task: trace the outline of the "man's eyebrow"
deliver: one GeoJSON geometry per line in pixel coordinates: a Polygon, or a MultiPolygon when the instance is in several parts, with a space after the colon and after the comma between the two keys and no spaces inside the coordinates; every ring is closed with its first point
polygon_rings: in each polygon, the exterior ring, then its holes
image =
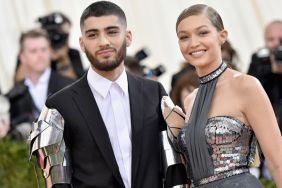
{"type": "MultiPolygon", "coordinates": [[[[117,29],[121,28],[117,26],[109,26],[107,27],[103,30],[117,29]]],[[[85,31],[85,35],[86,34],[90,32],[97,32],[100,30],[96,29],[89,29],[85,31]]]]}
{"type": "Polygon", "coordinates": [[[110,27],[106,27],[105,30],[115,29],[119,29],[119,27],[117,26],[108,26],[110,27]]]}
{"type": "Polygon", "coordinates": [[[86,34],[90,32],[97,32],[99,30],[97,29],[89,29],[85,31],[85,35],[86,34]]]}

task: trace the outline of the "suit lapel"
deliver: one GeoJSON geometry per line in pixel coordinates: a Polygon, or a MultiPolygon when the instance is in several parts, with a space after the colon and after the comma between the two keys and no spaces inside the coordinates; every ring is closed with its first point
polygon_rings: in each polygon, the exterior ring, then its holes
{"type": "Polygon", "coordinates": [[[108,165],[112,170],[114,175],[118,181],[121,185],[124,185],[120,174],[119,170],[110,141],[109,136],[104,123],[96,102],[87,81],[87,74],[84,74],[84,75],[77,86],[79,86],[74,88],[74,93],[75,91],[76,95],[74,95],[74,100],[82,115],[85,119],[87,123],[88,128],[93,136],[94,140],[98,146],[105,160],[108,165]]]}
{"type": "Polygon", "coordinates": [[[130,102],[131,119],[132,133],[132,187],[135,187],[135,182],[138,170],[140,157],[142,146],[143,130],[142,132],[143,126],[143,120],[144,120],[143,116],[144,112],[143,113],[144,105],[143,107],[144,101],[143,103],[144,99],[142,94],[143,92],[143,87],[142,82],[135,77],[127,73],[128,77],[129,96],[130,102]]]}
{"type": "Polygon", "coordinates": [[[22,90],[25,95],[25,99],[27,106],[28,104],[31,110],[34,115],[33,116],[37,118],[38,115],[39,117],[40,111],[42,109],[38,109],[38,107],[36,106],[34,101],[29,90],[28,86],[25,85],[23,80],[22,83],[21,81],[17,87],[22,89],[19,90],[22,90]]]}

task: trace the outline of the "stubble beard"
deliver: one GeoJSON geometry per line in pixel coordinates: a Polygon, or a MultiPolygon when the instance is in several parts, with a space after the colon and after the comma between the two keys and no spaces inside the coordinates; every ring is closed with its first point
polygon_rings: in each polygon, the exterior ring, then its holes
{"type": "Polygon", "coordinates": [[[116,56],[114,60],[110,60],[100,61],[94,56],[92,55],[90,51],[85,48],[85,53],[92,66],[96,69],[100,71],[111,71],[118,67],[123,61],[125,59],[126,55],[126,41],[124,41],[121,47],[117,52],[116,56]]]}

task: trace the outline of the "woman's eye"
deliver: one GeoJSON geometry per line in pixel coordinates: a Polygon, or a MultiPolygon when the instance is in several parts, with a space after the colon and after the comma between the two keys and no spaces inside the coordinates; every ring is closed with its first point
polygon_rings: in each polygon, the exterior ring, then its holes
{"type": "Polygon", "coordinates": [[[179,40],[184,40],[188,39],[188,36],[184,35],[185,36],[179,36],[179,40]]]}
{"type": "Polygon", "coordinates": [[[206,31],[201,31],[199,34],[202,36],[206,35],[210,32],[206,31]]]}

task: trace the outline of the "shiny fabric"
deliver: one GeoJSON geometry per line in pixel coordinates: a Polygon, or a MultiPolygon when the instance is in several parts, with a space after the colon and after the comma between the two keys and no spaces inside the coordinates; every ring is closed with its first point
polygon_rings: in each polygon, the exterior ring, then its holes
{"type": "Polygon", "coordinates": [[[263,187],[259,181],[252,175],[249,173],[242,173],[244,174],[235,175],[225,179],[217,180],[219,181],[214,181],[210,183],[198,186],[196,187],[199,188],[263,188],[263,187]]]}
{"type": "MultiPolygon", "coordinates": [[[[255,139],[254,134],[251,128],[240,121],[239,120],[229,116],[217,116],[209,118],[205,130],[205,134],[206,138],[205,140],[208,144],[208,149],[210,157],[212,160],[213,166],[211,169],[213,172],[213,174],[207,177],[203,178],[199,180],[193,180],[192,176],[190,176],[195,187],[201,187],[201,185],[209,184],[211,182],[217,181],[219,180],[232,178],[232,176],[240,174],[249,173],[248,167],[250,163],[253,159],[255,154],[254,145],[255,144],[254,139],[255,139]]],[[[177,141],[177,146],[178,150],[182,152],[185,156],[189,157],[187,146],[186,136],[188,127],[186,125],[180,132],[177,141]]],[[[189,159],[188,160],[187,171],[189,171],[189,174],[193,173],[191,168],[189,164],[189,159]]],[[[255,183],[259,180],[254,179],[255,183]]]]}
{"type": "MultiPolygon", "coordinates": [[[[247,187],[251,188],[262,187],[259,182],[248,173],[248,168],[250,161],[252,161],[254,153],[253,148],[254,133],[250,128],[243,123],[233,117],[227,116],[208,117],[209,112],[218,77],[226,70],[227,65],[223,62],[218,69],[207,75],[200,78],[200,84],[188,124],[183,128],[181,130],[177,138],[174,142],[176,149],[183,153],[186,159],[187,173],[192,183],[192,187],[212,187],[217,187],[234,188],[238,183],[232,179],[240,176],[243,181],[250,181],[247,187]]],[[[240,184],[240,188],[246,187],[240,184]]]]}
{"type": "Polygon", "coordinates": [[[209,118],[207,125],[205,130],[207,139],[207,143],[211,146],[212,150],[211,155],[214,167],[214,173],[217,174],[221,173],[225,171],[234,170],[240,167],[247,167],[248,165],[250,153],[250,144],[254,134],[252,130],[247,126],[238,120],[231,117],[225,116],[221,116],[223,117],[218,116],[218,117],[209,118]]]}

